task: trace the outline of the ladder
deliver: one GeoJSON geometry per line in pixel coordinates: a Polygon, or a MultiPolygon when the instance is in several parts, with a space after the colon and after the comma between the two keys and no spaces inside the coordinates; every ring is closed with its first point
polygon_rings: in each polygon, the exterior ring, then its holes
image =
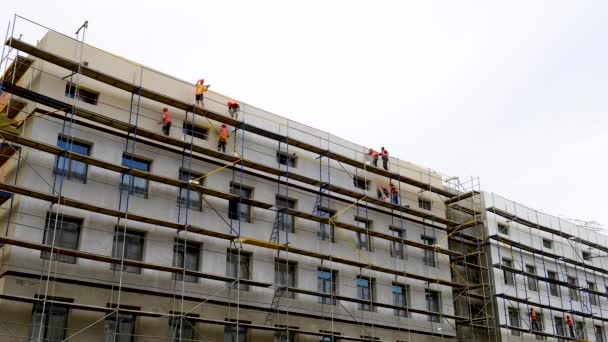
{"type": "Polygon", "coordinates": [[[266,316],[265,322],[264,326],[270,326],[273,324],[275,316],[276,316],[281,298],[283,297],[286,291],[287,286],[283,285],[277,285],[277,288],[275,289],[269,311],[266,316]]]}
{"type": "Polygon", "coordinates": [[[326,201],[328,204],[329,200],[329,195],[325,191],[329,189],[329,183],[325,182],[321,183],[319,187],[319,191],[316,198],[314,206],[312,211],[315,216],[324,216],[328,214],[323,210],[323,197],[327,195],[327,199],[326,201]]]}
{"type": "Polygon", "coordinates": [[[287,218],[287,208],[283,207],[279,207],[278,209],[277,207],[277,212],[271,233],[269,241],[278,244],[280,241],[280,232],[285,226],[285,221],[287,218]]]}

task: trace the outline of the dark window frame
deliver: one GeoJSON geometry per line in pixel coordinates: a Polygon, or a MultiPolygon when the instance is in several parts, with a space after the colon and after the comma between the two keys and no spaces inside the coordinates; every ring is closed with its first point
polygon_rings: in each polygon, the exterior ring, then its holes
{"type": "MultiPolygon", "coordinates": [[[[147,179],[129,175],[129,170],[121,175],[121,179],[120,188],[123,190],[129,190],[131,195],[139,197],[148,198],[149,192],[149,180],[147,179]],[[140,182],[146,185],[140,189],[136,187],[136,183],[140,183],[140,182]],[[129,187],[129,181],[132,176],[133,180],[129,187]]],[[[126,167],[149,173],[151,169],[152,160],[133,155],[129,153],[123,153],[122,160],[122,165],[126,167]],[[145,169],[134,167],[135,163],[146,165],[145,169]]]]}
{"type": "MultiPolygon", "coordinates": [[[[120,227],[116,226],[114,232],[112,250],[112,257],[114,258],[121,259],[122,255],[122,248],[118,249],[118,240],[122,240],[121,244],[124,244],[124,239],[127,238],[127,246],[124,248],[125,260],[130,260],[143,262],[144,251],[145,247],[145,237],[146,233],[144,232],[127,228],[125,233],[124,227],[120,227]],[[134,242],[134,239],[138,239],[141,243],[141,247],[138,254],[138,259],[127,258],[129,245],[134,242]]],[[[122,265],[124,272],[139,274],[142,274],[142,268],[134,266],[122,265]]],[[[121,264],[111,264],[109,269],[120,271],[121,267],[121,264]]]]}
{"type": "MultiPolygon", "coordinates": [[[[59,215],[60,217],[57,223],[57,229],[60,233],[59,240],[55,239],[55,246],[58,247],[77,251],[79,248],[81,235],[84,219],[65,215],[59,215]],[[75,242],[76,247],[66,246],[62,239],[64,235],[63,232],[64,231],[63,222],[67,222],[73,224],[77,224],[77,230],[75,242]]],[[[52,212],[48,212],[45,221],[45,226],[43,234],[43,244],[50,246],[52,245],[52,236],[51,232],[55,230],[55,223],[57,214],[52,212]]],[[[64,255],[53,253],[53,255],[49,252],[41,251],[40,259],[53,260],[61,262],[73,264],[77,264],[77,257],[74,256],[64,255]]]]}
{"type": "MultiPolygon", "coordinates": [[[[253,262],[253,254],[249,252],[240,251],[240,264],[239,261],[239,250],[233,249],[228,249],[226,256],[226,276],[232,278],[237,278],[240,272],[241,274],[240,279],[245,280],[252,280],[253,262]]],[[[250,291],[250,285],[241,283],[233,282],[230,286],[230,288],[237,289],[237,288],[243,291],[250,291]]]]}
{"type": "MultiPolygon", "coordinates": [[[[59,176],[63,175],[66,179],[86,184],[88,172],[88,164],[80,161],[78,161],[59,155],[55,159],[53,171],[54,174],[59,176]],[[77,172],[77,168],[82,166],[85,172],[77,172]]],[[[67,151],[90,156],[93,143],[59,134],[57,142],[57,146],[67,151]],[[82,153],[84,149],[86,149],[86,153],[82,153]]]]}
{"type": "MultiPolygon", "coordinates": [[[[252,223],[253,214],[253,210],[252,206],[248,204],[240,203],[238,198],[234,200],[229,200],[228,218],[232,220],[239,220],[239,218],[243,221],[248,223],[252,223]]],[[[229,189],[230,187],[230,193],[237,196],[241,193],[240,197],[248,199],[253,199],[254,192],[254,188],[252,187],[241,184],[240,183],[230,182],[229,189]]]]}
{"type": "Polygon", "coordinates": [[[366,178],[353,175],[353,187],[367,191],[368,191],[370,187],[370,180],[366,179],[366,178]]]}
{"type": "Polygon", "coordinates": [[[422,197],[418,197],[418,207],[421,209],[430,211],[431,209],[432,211],[432,201],[429,199],[424,198],[422,197]]]}
{"type": "MultiPolygon", "coordinates": [[[[187,201],[189,209],[201,212],[203,211],[203,194],[199,192],[189,189],[186,186],[178,188],[177,205],[185,208],[187,201]]],[[[180,168],[178,172],[178,176],[179,180],[186,182],[196,179],[199,185],[204,185],[205,178],[203,173],[196,172],[188,169],[180,168]]]]}
{"type": "Polygon", "coordinates": [[[69,82],[67,82],[65,87],[64,96],[89,104],[93,105],[97,105],[99,100],[100,92],[95,91],[91,89],[69,82]]]}
{"type": "Polygon", "coordinates": [[[297,168],[297,162],[298,158],[296,154],[294,153],[290,153],[282,151],[277,151],[276,154],[276,160],[279,165],[283,165],[287,166],[291,168],[297,168]]]}
{"type": "MultiPolygon", "coordinates": [[[[184,269],[184,260],[186,265],[186,270],[200,272],[202,251],[202,243],[181,239],[175,239],[173,247],[173,257],[172,266],[184,269]],[[190,262],[187,261],[193,259],[188,257],[191,255],[195,255],[195,267],[189,267],[190,262]],[[181,253],[181,261],[179,258],[181,253]]],[[[183,281],[193,283],[198,283],[199,277],[192,275],[185,275],[182,273],[172,273],[172,280],[183,281]]]]}
{"type": "MultiPolygon", "coordinates": [[[[337,295],[339,287],[339,272],[338,270],[319,267],[317,270],[317,291],[322,293],[329,294],[337,295]],[[325,276],[321,277],[321,272],[329,274],[329,283],[325,276]],[[325,291],[329,285],[329,292],[325,291]]],[[[331,297],[318,297],[318,302],[322,304],[327,304],[336,305],[337,303],[336,299],[331,297]]]]}
{"type": "Polygon", "coordinates": [[[192,123],[187,121],[183,121],[182,128],[182,133],[186,135],[192,136],[199,139],[204,140],[208,140],[209,134],[209,128],[208,128],[204,126],[196,125],[197,124],[192,125],[192,123]]]}

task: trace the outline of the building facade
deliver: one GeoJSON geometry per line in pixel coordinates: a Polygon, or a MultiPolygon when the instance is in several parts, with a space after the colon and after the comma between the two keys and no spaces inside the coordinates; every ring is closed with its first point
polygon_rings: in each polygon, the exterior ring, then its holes
{"type": "Polygon", "coordinates": [[[386,169],[369,157],[367,148],[243,103],[237,120],[230,116],[225,105],[230,98],[208,91],[203,107],[194,105],[194,85],[52,31],[33,43],[15,36],[6,43],[11,49],[3,58],[0,126],[2,137],[2,216],[0,292],[1,340],[68,341],[485,341],[570,338],[562,333],[566,312],[573,314],[576,338],[603,341],[602,303],[606,300],[600,254],[608,244],[591,231],[570,226],[481,190],[476,178],[465,183],[391,156],[386,169]],[[173,115],[169,135],[164,134],[159,123],[164,106],[173,115]],[[230,135],[224,152],[217,143],[224,123],[230,135]],[[527,315],[531,306],[538,309],[534,330],[527,315]],[[563,254],[563,260],[548,252],[549,245],[563,254]],[[580,248],[594,247],[579,256],[590,260],[576,261],[580,248]]]}

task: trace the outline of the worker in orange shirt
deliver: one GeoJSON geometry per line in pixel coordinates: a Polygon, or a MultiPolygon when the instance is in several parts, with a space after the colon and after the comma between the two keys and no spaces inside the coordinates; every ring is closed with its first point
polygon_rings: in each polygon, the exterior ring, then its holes
{"type": "Polygon", "coordinates": [[[227,102],[228,111],[232,119],[238,120],[238,113],[240,108],[240,104],[238,102],[231,100],[227,102]]]}
{"type": "Polygon", "coordinates": [[[377,189],[377,195],[378,199],[386,201],[387,200],[388,200],[390,194],[388,189],[384,186],[378,186],[377,189]]]}
{"type": "Polygon", "coordinates": [[[165,135],[165,136],[169,136],[172,121],[171,116],[169,112],[167,107],[164,107],[162,116],[161,121],[157,122],[162,125],[162,130],[165,135]]]}
{"type": "Polygon", "coordinates": [[[383,163],[383,167],[387,172],[388,170],[388,166],[389,154],[387,150],[383,147],[381,147],[381,151],[380,154],[382,158],[383,163]]]}
{"type": "Polygon", "coordinates": [[[218,139],[218,144],[217,151],[219,152],[220,150],[225,153],[226,151],[226,143],[229,136],[227,126],[223,123],[219,132],[218,139]]]}
{"type": "Polygon", "coordinates": [[[391,181],[390,180],[389,185],[392,198],[392,203],[396,205],[399,205],[399,192],[397,186],[391,181]]]}
{"type": "Polygon", "coordinates": [[[566,324],[568,327],[569,332],[571,337],[573,338],[575,337],[574,324],[572,319],[570,315],[566,315],[566,324]]]}
{"type": "Polygon", "coordinates": [[[378,167],[378,165],[379,153],[373,149],[371,147],[368,151],[368,154],[372,160],[372,164],[374,167],[378,167]]]}
{"type": "Polygon", "coordinates": [[[537,314],[533,307],[531,307],[530,310],[529,314],[531,323],[531,330],[536,331],[540,330],[539,329],[537,317],[537,314]]]}
{"type": "Polygon", "coordinates": [[[210,85],[205,85],[204,83],[204,79],[200,79],[196,84],[196,94],[195,96],[196,104],[200,106],[200,107],[204,107],[204,93],[207,92],[210,85]]]}

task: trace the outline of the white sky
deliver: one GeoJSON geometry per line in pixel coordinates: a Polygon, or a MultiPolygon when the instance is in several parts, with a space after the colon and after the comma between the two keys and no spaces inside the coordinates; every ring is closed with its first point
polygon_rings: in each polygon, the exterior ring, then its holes
{"type": "MultiPolygon", "coordinates": [[[[456,177],[480,176],[482,188],[552,214],[608,223],[606,200],[608,193],[608,15],[608,1],[478,1],[245,1],[5,1],[0,16],[1,37],[14,12],[70,35],[86,20],[90,22],[86,42],[192,82],[203,76],[214,90],[366,146],[386,146],[393,155],[456,177]]],[[[16,32],[34,38],[24,23],[18,24],[16,32]]]]}

